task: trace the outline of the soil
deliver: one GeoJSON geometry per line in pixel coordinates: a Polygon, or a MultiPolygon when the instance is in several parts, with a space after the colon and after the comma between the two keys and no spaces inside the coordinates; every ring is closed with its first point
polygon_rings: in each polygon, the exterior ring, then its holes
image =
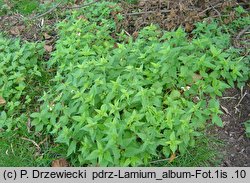
{"type": "MultiPolygon", "coordinates": [[[[146,26],[155,23],[165,30],[174,30],[179,26],[183,26],[187,32],[191,32],[195,28],[195,23],[213,17],[220,17],[223,23],[229,23],[234,20],[235,16],[234,11],[232,11],[233,7],[241,5],[247,10],[249,10],[250,6],[249,0],[234,0],[230,1],[216,0],[171,0],[167,1],[159,0],[139,0],[139,3],[135,5],[120,3],[123,8],[122,13],[126,18],[117,24],[118,30],[122,28],[132,35],[136,35],[137,31],[146,26]],[[224,20],[223,16],[227,17],[224,20]]],[[[245,133],[244,122],[250,119],[250,82],[246,87],[241,90],[237,89],[229,89],[224,92],[223,97],[219,98],[222,110],[225,114],[221,116],[224,124],[223,128],[216,127],[208,133],[216,134],[219,139],[225,142],[225,147],[221,151],[224,157],[223,163],[219,166],[241,166],[250,167],[250,139],[246,137],[245,133]]],[[[54,24],[60,20],[52,17],[51,19],[43,18],[26,23],[23,21],[23,17],[19,14],[11,14],[13,15],[0,16],[0,28],[1,32],[5,32],[10,36],[19,37],[23,40],[30,41],[45,41],[45,50],[48,52],[45,55],[45,59],[49,59],[49,54],[53,49],[55,41],[57,38],[54,24]],[[49,30],[44,28],[45,25],[50,26],[49,30]]],[[[80,0],[76,2],[81,3],[80,0]]]]}
{"type": "Polygon", "coordinates": [[[245,133],[244,122],[250,119],[250,83],[246,87],[241,90],[237,89],[229,89],[224,92],[223,96],[219,99],[220,101],[221,109],[225,114],[221,116],[224,126],[223,128],[218,128],[218,127],[211,131],[211,133],[216,134],[218,138],[224,141],[225,145],[221,151],[223,155],[224,159],[221,166],[234,167],[250,167],[250,138],[247,138],[245,133]]]}
{"type": "Polygon", "coordinates": [[[219,17],[223,22],[227,24],[234,20],[235,16],[235,13],[232,8],[241,5],[248,10],[250,4],[247,1],[241,0],[236,1],[236,0],[225,1],[221,0],[172,0],[167,1],[159,0],[139,0],[139,3],[134,5],[129,5],[122,3],[120,4],[123,8],[123,14],[126,18],[121,22],[122,28],[125,28],[126,31],[132,34],[139,30],[143,27],[151,24],[152,23],[158,24],[162,28],[169,31],[173,30],[180,26],[184,27],[187,32],[191,32],[195,27],[195,23],[211,17],[219,17]]]}

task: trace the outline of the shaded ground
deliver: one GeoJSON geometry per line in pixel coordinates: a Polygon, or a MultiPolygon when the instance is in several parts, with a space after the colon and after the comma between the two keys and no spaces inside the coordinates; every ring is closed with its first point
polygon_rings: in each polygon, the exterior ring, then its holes
{"type": "Polygon", "coordinates": [[[225,142],[225,146],[222,150],[223,155],[225,156],[224,160],[220,166],[236,166],[243,167],[241,166],[250,167],[250,139],[246,137],[244,125],[244,122],[250,119],[250,87],[248,86],[241,90],[235,89],[230,89],[226,91],[220,99],[221,109],[225,114],[221,116],[224,124],[224,128],[216,128],[214,131],[220,139],[225,142]]]}
{"type": "MultiPolygon", "coordinates": [[[[171,0],[166,3],[166,1],[160,0],[140,0],[138,4],[135,5],[121,4],[124,9],[121,13],[126,17],[122,22],[117,25],[119,29],[123,28],[131,35],[135,34],[141,28],[152,23],[156,23],[166,30],[172,30],[182,25],[188,33],[193,30],[195,22],[204,20],[209,17],[217,17],[222,18],[223,23],[227,24],[234,20],[235,16],[235,12],[231,10],[236,6],[242,5],[246,10],[250,8],[248,0],[231,1],[213,0],[188,0],[184,1],[180,0],[171,0]]],[[[215,134],[219,137],[218,138],[225,142],[226,146],[221,151],[225,158],[220,166],[250,166],[250,139],[246,137],[243,122],[244,122],[250,119],[250,82],[249,85],[241,91],[237,89],[230,89],[226,91],[220,99],[221,107],[225,114],[221,117],[224,123],[224,128],[215,128],[209,132],[215,134]]],[[[56,38],[55,23],[60,20],[56,18],[52,18],[44,17],[27,22],[23,21],[23,17],[19,14],[0,16],[0,32],[5,31],[10,35],[16,37],[21,37],[21,39],[29,41],[45,41],[45,48],[48,53],[52,51],[56,38]]],[[[49,58],[49,54],[44,57],[49,58]]],[[[237,38],[242,38],[242,35],[237,38]]]]}

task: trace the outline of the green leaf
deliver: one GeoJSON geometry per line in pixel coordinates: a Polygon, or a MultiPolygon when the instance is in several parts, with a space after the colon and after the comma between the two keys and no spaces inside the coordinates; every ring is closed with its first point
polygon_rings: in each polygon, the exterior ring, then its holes
{"type": "Polygon", "coordinates": [[[1,114],[0,118],[3,122],[4,121],[7,119],[7,115],[5,111],[2,111],[1,114]]]}
{"type": "Polygon", "coordinates": [[[223,123],[221,119],[218,115],[214,115],[212,118],[212,123],[213,123],[220,127],[223,127],[223,123]]]}
{"type": "Polygon", "coordinates": [[[74,140],[72,141],[71,142],[67,152],[67,156],[72,155],[70,154],[75,153],[76,149],[76,141],[74,140]]]}
{"type": "Polygon", "coordinates": [[[124,154],[123,153],[124,157],[132,157],[138,154],[139,152],[140,154],[140,149],[135,147],[129,146],[131,147],[126,148],[124,154]]]}
{"type": "Polygon", "coordinates": [[[180,98],[181,95],[179,91],[177,90],[173,90],[170,95],[171,98],[175,99],[180,98]]]}
{"type": "Polygon", "coordinates": [[[41,117],[39,116],[42,114],[38,113],[34,112],[36,113],[32,113],[30,116],[30,117],[35,118],[41,117]]]}
{"type": "Polygon", "coordinates": [[[222,51],[216,48],[212,45],[210,46],[210,50],[213,56],[214,57],[218,56],[221,52],[222,51]]]}
{"type": "Polygon", "coordinates": [[[96,160],[98,157],[98,150],[95,150],[91,152],[89,156],[87,156],[86,160],[96,160]]]}

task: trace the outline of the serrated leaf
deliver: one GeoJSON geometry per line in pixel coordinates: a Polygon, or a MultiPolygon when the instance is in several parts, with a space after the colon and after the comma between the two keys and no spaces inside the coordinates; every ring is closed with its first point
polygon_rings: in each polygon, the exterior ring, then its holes
{"type": "Polygon", "coordinates": [[[76,150],[76,141],[74,140],[72,141],[71,142],[69,148],[68,146],[67,156],[68,156],[75,152],[76,150]]]}
{"type": "Polygon", "coordinates": [[[218,115],[216,115],[212,117],[212,123],[213,123],[220,127],[223,127],[223,123],[221,119],[218,115]]]}
{"type": "Polygon", "coordinates": [[[180,97],[181,95],[179,91],[177,90],[173,90],[170,95],[171,98],[176,99],[180,97]]]}
{"type": "Polygon", "coordinates": [[[89,156],[87,156],[86,160],[94,160],[98,158],[98,150],[95,150],[91,152],[89,156]]]}
{"type": "Polygon", "coordinates": [[[123,153],[124,157],[132,157],[139,153],[140,153],[140,149],[133,147],[128,147],[127,149],[126,147],[124,154],[123,153]]]}

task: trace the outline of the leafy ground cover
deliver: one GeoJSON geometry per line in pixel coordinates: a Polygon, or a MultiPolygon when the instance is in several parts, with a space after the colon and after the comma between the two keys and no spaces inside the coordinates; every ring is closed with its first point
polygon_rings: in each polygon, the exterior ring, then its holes
{"type": "MultiPolygon", "coordinates": [[[[31,43],[18,40],[11,40],[1,34],[1,77],[0,82],[1,110],[0,125],[3,144],[1,155],[5,159],[1,166],[13,166],[9,158],[16,156],[11,136],[23,137],[14,144],[25,143],[27,147],[30,143],[32,151],[23,155],[23,160],[18,164],[24,166],[25,159],[29,157],[34,151],[33,161],[28,161],[27,165],[44,166],[49,165],[52,159],[59,157],[67,157],[71,164],[75,166],[155,166],[191,166],[218,165],[217,161],[219,157],[216,149],[208,148],[209,144],[219,145],[214,138],[204,138],[205,131],[212,123],[222,128],[223,122],[220,117],[226,109],[221,106],[216,96],[222,96],[224,89],[236,87],[242,88],[249,78],[249,56],[240,49],[232,46],[231,41],[233,32],[244,27],[249,24],[249,18],[246,12],[241,8],[236,9],[238,16],[230,25],[220,26],[221,20],[211,20],[195,24],[195,28],[192,32],[192,40],[181,27],[174,31],[166,32],[156,25],[147,26],[132,35],[125,30],[121,30],[120,23],[123,22],[122,8],[111,2],[101,1],[83,10],[69,11],[63,16],[64,20],[57,24],[58,39],[53,44],[53,49],[49,48],[47,43],[31,43]],[[50,56],[45,58],[44,51],[50,52],[50,56]],[[173,163],[167,164],[168,159],[173,163]]],[[[44,38],[48,41],[53,37],[43,33],[44,38]]]]}

